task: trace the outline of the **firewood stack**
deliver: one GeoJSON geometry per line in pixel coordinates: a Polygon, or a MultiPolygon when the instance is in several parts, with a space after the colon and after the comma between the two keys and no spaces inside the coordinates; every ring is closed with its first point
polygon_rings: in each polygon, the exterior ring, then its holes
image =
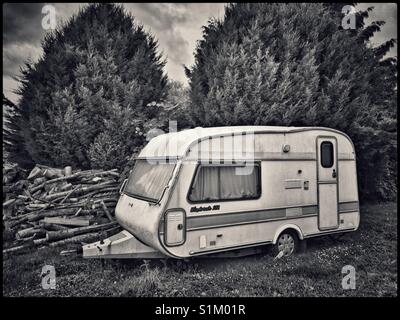
{"type": "Polygon", "coordinates": [[[57,169],[38,165],[28,174],[16,166],[5,170],[3,165],[3,236],[3,254],[17,252],[27,248],[58,247],[65,246],[69,244],[81,244],[99,240],[117,232],[121,229],[115,220],[114,211],[119,195],[119,174],[116,169],[105,171],[101,170],[73,171],[70,166],[63,169],[57,169]]]}

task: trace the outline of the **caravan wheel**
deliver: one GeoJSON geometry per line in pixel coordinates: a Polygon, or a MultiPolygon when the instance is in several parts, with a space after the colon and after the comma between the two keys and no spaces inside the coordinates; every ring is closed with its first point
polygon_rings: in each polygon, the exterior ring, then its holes
{"type": "Polygon", "coordinates": [[[296,252],[298,248],[298,243],[299,241],[296,234],[293,232],[289,231],[285,231],[280,234],[274,247],[273,253],[275,257],[279,255],[280,256],[289,256],[296,252]]]}

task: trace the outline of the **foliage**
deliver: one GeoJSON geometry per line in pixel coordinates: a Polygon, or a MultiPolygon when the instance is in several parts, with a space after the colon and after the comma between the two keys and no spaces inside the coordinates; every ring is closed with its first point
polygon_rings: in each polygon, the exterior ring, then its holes
{"type": "Polygon", "coordinates": [[[344,4],[293,3],[287,4],[241,3],[226,6],[224,20],[211,20],[203,31],[203,39],[199,43],[195,53],[195,64],[186,72],[190,80],[191,118],[198,125],[204,126],[227,125],[244,125],[325,126],[340,130],[348,134],[355,143],[358,160],[358,172],[361,194],[366,199],[392,199],[396,197],[397,131],[396,126],[397,86],[397,58],[381,59],[393,45],[395,40],[390,40],[377,48],[371,48],[369,38],[380,29],[384,22],[378,21],[367,27],[364,22],[372,8],[357,14],[357,30],[343,30],[341,26],[341,8],[344,4]]]}
{"type": "MultiPolygon", "coordinates": [[[[132,16],[126,13],[121,5],[107,4],[89,4],[54,32],[47,35],[43,41],[43,56],[36,64],[26,64],[20,77],[21,85],[18,93],[22,96],[17,107],[18,118],[11,119],[17,134],[24,141],[18,144],[19,148],[23,148],[34,162],[52,166],[61,166],[70,165],[81,168],[121,166],[124,161],[144,140],[130,125],[149,121],[157,116],[157,108],[148,107],[149,103],[162,101],[167,95],[167,79],[163,72],[164,62],[157,52],[157,43],[150,34],[145,33],[142,26],[136,24],[132,16]]],[[[10,147],[9,151],[18,158],[20,151],[10,147]]]]}
{"type": "Polygon", "coordinates": [[[5,97],[3,92],[3,144],[3,164],[8,163],[19,163],[23,166],[31,166],[33,162],[26,150],[23,139],[20,133],[18,123],[20,122],[21,116],[17,106],[11,101],[5,97]]]}

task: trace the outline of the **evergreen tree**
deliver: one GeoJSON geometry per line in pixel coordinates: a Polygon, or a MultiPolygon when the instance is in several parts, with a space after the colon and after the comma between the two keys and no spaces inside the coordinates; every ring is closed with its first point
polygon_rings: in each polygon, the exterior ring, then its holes
{"type": "Polygon", "coordinates": [[[189,113],[192,109],[189,109],[189,105],[190,101],[189,96],[189,91],[187,86],[184,86],[180,81],[169,80],[167,86],[168,90],[168,94],[166,99],[163,104],[159,117],[160,122],[164,121],[164,128],[167,128],[166,120],[176,121],[178,130],[190,128],[196,124],[192,120],[189,113]]]}
{"type": "Polygon", "coordinates": [[[3,162],[19,163],[23,166],[31,166],[33,162],[26,150],[23,139],[20,133],[21,131],[19,125],[21,121],[21,115],[19,111],[17,106],[11,101],[5,97],[3,92],[3,162]]]}
{"type": "MultiPolygon", "coordinates": [[[[164,63],[157,51],[157,43],[151,35],[144,32],[143,27],[135,23],[133,17],[126,13],[121,5],[109,4],[89,4],[53,33],[48,34],[43,41],[43,56],[37,63],[26,65],[22,72],[20,91],[21,98],[17,108],[18,118],[12,120],[33,162],[56,166],[70,165],[81,168],[102,167],[100,152],[104,152],[104,164],[108,167],[121,166],[124,160],[144,141],[133,128],[121,127],[124,135],[118,132],[122,114],[128,118],[123,124],[149,121],[157,116],[158,108],[148,106],[153,102],[159,102],[165,99],[167,94],[167,79],[163,71],[164,63]]],[[[14,146],[9,148],[10,153],[18,153],[14,146]]]]}
{"type": "Polygon", "coordinates": [[[372,35],[379,31],[384,22],[379,20],[367,26],[363,23],[373,8],[356,13],[356,30],[344,30],[341,26],[343,4],[294,3],[286,4],[242,3],[227,5],[223,21],[211,20],[203,30],[203,39],[198,44],[195,54],[195,65],[186,71],[190,81],[191,115],[196,124],[204,126],[247,124],[314,126],[325,126],[343,131],[349,135],[355,143],[358,161],[359,186],[363,197],[370,199],[393,199],[396,195],[396,154],[397,58],[384,59],[384,54],[395,44],[393,39],[374,49],[369,42],[372,35]]]}

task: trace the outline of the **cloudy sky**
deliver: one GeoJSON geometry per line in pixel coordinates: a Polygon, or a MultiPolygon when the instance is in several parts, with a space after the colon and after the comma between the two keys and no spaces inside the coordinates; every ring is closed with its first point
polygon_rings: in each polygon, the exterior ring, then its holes
{"type": "MultiPolygon", "coordinates": [[[[170,78],[186,83],[188,83],[183,70],[183,65],[191,66],[194,61],[193,54],[197,41],[201,39],[202,27],[211,17],[222,18],[224,13],[224,3],[124,3],[125,8],[133,14],[137,21],[141,22],[148,31],[152,33],[159,42],[159,48],[167,59],[166,72],[170,78]]],[[[12,92],[18,87],[18,83],[12,77],[19,74],[19,66],[28,60],[35,62],[41,54],[41,40],[46,31],[41,26],[43,16],[42,11],[44,3],[16,3],[3,5],[3,91],[7,97],[14,101],[19,98],[12,92]]],[[[386,21],[386,25],[382,27],[382,32],[372,39],[373,46],[391,38],[397,38],[397,4],[368,3],[357,5],[362,9],[372,6],[376,7],[368,21],[378,20],[382,19],[386,21]]],[[[56,15],[56,22],[59,23],[67,19],[81,7],[86,4],[70,3],[55,3],[56,15]]],[[[390,55],[396,55],[397,47],[391,50],[390,55]]]]}

